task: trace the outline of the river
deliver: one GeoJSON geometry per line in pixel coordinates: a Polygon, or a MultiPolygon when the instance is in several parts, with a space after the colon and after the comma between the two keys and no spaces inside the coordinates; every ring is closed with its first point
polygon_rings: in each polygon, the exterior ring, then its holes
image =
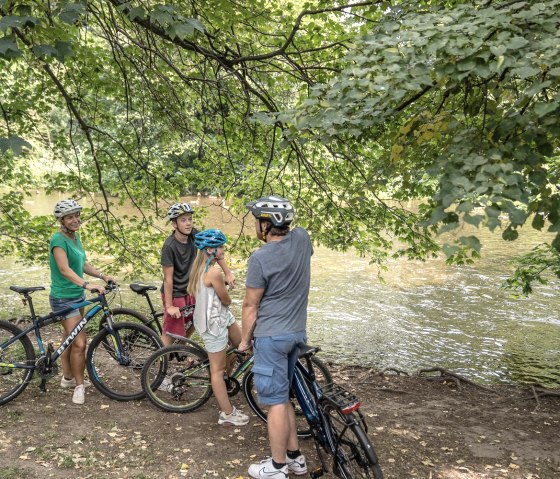
{"type": "MultiPolygon", "coordinates": [[[[516,254],[526,251],[548,236],[543,233],[525,231],[515,243],[504,243],[499,232],[478,231],[483,244],[482,257],[474,266],[447,266],[442,259],[414,262],[402,259],[391,261],[382,281],[378,279],[378,270],[351,252],[339,253],[317,246],[312,261],[312,283],[309,304],[309,342],[322,347],[324,357],[334,361],[378,368],[395,368],[412,373],[420,368],[435,366],[445,367],[476,381],[523,384],[535,382],[554,387],[560,386],[560,298],[558,281],[540,287],[528,298],[514,298],[500,287],[511,268],[508,262],[516,254]]],[[[21,304],[17,296],[7,289],[9,285],[48,285],[48,268],[41,266],[27,267],[6,258],[0,260],[0,317],[21,312],[21,304]]],[[[28,209],[34,214],[49,214],[60,196],[39,194],[28,202],[28,209]]],[[[224,210],[211,206],[207,224],[227,230],[235,227],[222,214],[224,210]]],[[[241,280],[235,290],[233,310],[239,316],[243,286],[241,280]]],[[[132,294],[125,291],[121,303],[140,309],[144,308],[132,294]]],[[[213,200],[186,197],[186,201],[217,203],[213,200]]],[[[152,278],[149,282],[160,285],[160,278],[152,278]]]]}

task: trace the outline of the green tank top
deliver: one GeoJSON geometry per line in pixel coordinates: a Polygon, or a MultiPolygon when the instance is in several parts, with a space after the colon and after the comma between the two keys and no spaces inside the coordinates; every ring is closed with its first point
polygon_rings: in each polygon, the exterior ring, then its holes
{"type": "Polygon", "coordinates": [[[68,260],[69,267],[82,278],[84,274],[83,269],[87,258],[78,234],[75,239],[70,239],[60,232],[56,232],[51,239],[49,247],[49,255],[51,282],[51,290],[50,295],[55,298],[78,298],[82,296],[84,292],[82,287],[71,282],[62,275],[55,260],[53,253],[55,247],[61,247],[66,253],[68,260]]]}

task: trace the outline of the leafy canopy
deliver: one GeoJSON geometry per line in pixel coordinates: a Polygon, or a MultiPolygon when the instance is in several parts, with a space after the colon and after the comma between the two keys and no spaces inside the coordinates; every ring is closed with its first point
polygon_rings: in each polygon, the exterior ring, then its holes
{"type": "MultiPolygon", "coordinates": [[[[155,266],[162,233],[157,226],[168,205],[184,193],[217,192],[233,201],[232,209],[239,212],[247,199],[273,192],[289,196],[297,205],[299,223],[311,229],[315,240],[334,249],[353,247],[381,265],[390,255],[421,259],[440,251],[433,235],[456,228],[460,221],[495,230],[508,215],[502,238],[513,241],[524,224],[557,234],[550,247],[559,251],[558,156],[559,0],[540,2],[370,1],[335,4],[326,1],[234,2],[223,0],[198,1],[106,0],[74,1],[0,0],[0,113],[0,169],[7,189],[0,197],[0,254],[16,254],[27,260],[44,260],[52,218],[31,218],[23,209],[24,192],[37,186],[84,195],[96,193],[88,227],[88,249],[113,255],[115,268],[132,265],[132,273],[155,266]],[[124,218],[114,214],[116,204],[130,200],[138,213],[124,218]],[[422,201],[419,211],[405,207],[411,198],[422,201]]],[[[470,262],[482,248],[474,236],[459,238],[444,249],[451,262],[470,262]]],[[[245,248],[246,240],[241,234],[237,245],[245,248]]],[[[524,276],[525,286],[538,277],[524,276]]]]}

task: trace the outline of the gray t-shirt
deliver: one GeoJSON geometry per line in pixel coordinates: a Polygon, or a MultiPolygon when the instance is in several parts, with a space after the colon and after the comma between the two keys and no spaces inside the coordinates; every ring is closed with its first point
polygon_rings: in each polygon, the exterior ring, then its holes
{"type": "Polygon", "coordinates": [[[247,287],[265,290],[258,309],[256,325],[254,332],[254,337],[272,336],[305,331],[306,327],[308,298],[310,286],[310,260],[313,250],[308,233],[303,228],[299,227],[289,232],[283,240],[267,243],[252,254],[249,259],[246,283],[247,287]]]}
{"type": "MultiPolygon", "coordinates": [[[[173,298],[187,296],[187,289],[190,271],[193,262],[197,254],[197,250],[194,244],[194,235],[199,232],[193,228],[191,235],[189,235],[187,243],[181,243],[175,237],[174,233],[169,236],[164,242],[161,253],[161,266],[166,267],[173,266],[173,298]]],[[[161,293],[164,293],[162,284],[161,293]]]]}

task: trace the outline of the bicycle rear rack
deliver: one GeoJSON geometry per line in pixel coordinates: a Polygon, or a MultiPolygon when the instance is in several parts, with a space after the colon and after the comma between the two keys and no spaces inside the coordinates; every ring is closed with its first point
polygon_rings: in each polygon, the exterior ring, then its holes
{"type": "Polygon", "coordinates": [[[340,409],[343,414],[348,414],[360,408],[361,404],[354,394],[337,384],[332,383],[325,386],[322,390],[324,399],[340,409]]]}

